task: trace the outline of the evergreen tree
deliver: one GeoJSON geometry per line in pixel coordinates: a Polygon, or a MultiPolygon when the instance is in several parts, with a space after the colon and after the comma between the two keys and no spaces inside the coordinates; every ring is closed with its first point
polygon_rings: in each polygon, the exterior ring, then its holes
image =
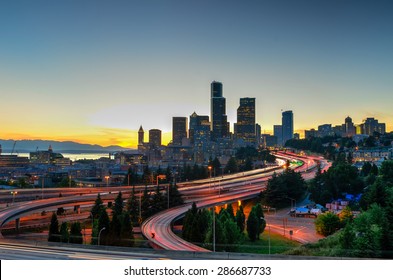
{"type": "Polygon", "coordinates": [[[53,213],[51,219],[49,230],[48,239],[49,242],[60,242],[60,238],[59,225],[58,219],[56,213],[53,213]]]}
{"type": "Polygon", "coordinates": [[[158,185],[156,188],[156,191],[153,196],[152,203],[152,215],[161,211],[165,209],[166,208],[165,203],[165,201],[160,189],[158,185]]]}
{"type": "Polygon", "coordinates": [[[132,246],[134,242],[133,241],[133,229],[130,217],[131,216],[126,213],[123,213],[121,223],[121,236],[122,244],[128,246],[132,246]]]}
{"type": "Polygon", "coordinates": [[[258,236],[258,231],[259,223],[254,209],[252,209],[247,220],[247,228],[248,236],[251,241],[255,241],[256,240],[258,236]]]}
{"type": "Polygon", "coordinates": [[[264,215],[262,205],[259,203],[253,207],[253,208],[255,212],[258,222],[258,232],[257,239],[259,239],[259,235],[263,232],[266,226],[266,220],[264,219],[264,215]]]}
{"type": "Polygon", "coordinates": [[[226,211],[229,215],[232,220],[235,221],[235,219],[234,210],[231,203],[228,203],[226,210],[226,211]]]}
{"type": "Polygon", "coordinates": [[[116,215],[120,216],[122,214],[124,207],[124,202],[122,196],[122,192],[120,191],[117,196],[114,202],[113,211],[116,215]]]}
{"type": "Polygon", "coordinates": [[[92,216],[95,220],[96,219],[98,218],[100,214],[105,208],[103,204],[103,202],[100,196],[100,193],[98,193],[97,198],[96,197],[95,203],[91,211],[92,216]]]}
{"type": "Polygon", "coordinates": [[[152,213],[152,209],[150,193],[148,191],[147,187],[145,187],[141,200],[141,211],[142,219],[144,220],[149,217],[150,217],[152,213]]]}
{"type": "Polygon", "coordinates": [[[69,233],[68,224],[67,222],[63,222],[60,227],[60,241],[64,243],[68,243],[69,241],[69,233]]]}
{"type": "Polygon", "coordinates": [[[132,223],[135,224],[139,223],[138,222],[139,214],[139,203],[137,200],[135,193],[135,187],[133,187],[132,192],[130,196],[127,201],[126,206],[127,213],[130,215],[132,223]]]}
{"type": "Polygon", "coordinates": [[[70,243],[79,244],[83,244],[83,238],[81,225],[79,222],[75,222],[71,224],[69,241],[70,243]]]}
{"type": "Polygon", "coordinates": [[[97,218],[99,219],[94,221],[94,225],[92,235],[92,244],[94,245],[98,244],[98,237],[100,230],[104,228],[106,229],[101,232],[100,240],[100,244],[108,245],[108,238],[110,226],[110,220],[106,210],[102,210],[104,211],[101,211],[99,217],[97,218]]]}
{"type": "Polygon", "coordinates": [[[236,223],[240,232],[244,232],[245,226],[245,215],[242,206],[240,206],[237,211],[236,214],[236,223]]]}
{"type": "Polygon", "coordinates": [[[233,157],[231,157],[227,163],[226,167],[225,165],[224,173],[228,174],[231,173],[233,174],[234,173],[238,172],[238,167],[236,159],[233,157]]]}

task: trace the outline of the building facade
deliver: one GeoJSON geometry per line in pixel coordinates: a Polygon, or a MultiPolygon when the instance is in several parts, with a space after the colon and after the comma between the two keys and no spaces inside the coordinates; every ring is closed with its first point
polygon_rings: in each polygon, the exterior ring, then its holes
{"type": "Polygon", "coordinates": [[[235,137],[238,139],[242,139],[248,145],[256,145],[256,125],[255,118],[256,120],[255,113],[255,98],[240,98],[240,105],[237,110],[237,120],[235,132],[235,137]]]}
{"type": "Polygon", "coordinates": [[[229,125],[227,121],[226,108],[226,100],[223,96],[223,87],[222,83],[215,81],[211,82],[211,123],[212,139],[215,140],[222,138],[225,138],[229,136],[229,125]]]}
{"type": "Polygon", "coordinates": [[[284,111],[282,114],[282,145],[285,145],[286,141],[293,139],[294,129],[293,112],[291,111],[284,111]]]}
{"type": "Polygon", "coordinates": [[[172,126],[172,144],[174,145],[181,146],[184,138],[187,138],[187,132],[188,128],[187,118],[185,117],[173,117],[172,126]]]}

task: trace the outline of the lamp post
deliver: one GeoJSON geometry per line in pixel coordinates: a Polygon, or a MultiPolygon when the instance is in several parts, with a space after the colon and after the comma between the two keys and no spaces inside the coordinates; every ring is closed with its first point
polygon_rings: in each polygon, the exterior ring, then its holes
{"type": "Polygon", "coordinates": [[[209,179],[210,177],[209,182],[209,194],[211,191],[211,183],[212,173],[211,175],[212,166],[209,165],[208,168],[210,175],[209,179]]]}
{"type": "Polygon", "coordinates": [[[215,206],[213,206],[213,252],[217,251],[215,250],[216,244],[215,244],[216,242],[215,237],[216,239],[215,228],[215,206]]]}
{"type": "Polygon", "coordinates": [[[100,246],[100,236],[102,231],[106,229],[104,226],[99,232],[98,239],[98,246],[100,246]]]}
{"type": "MultiPolygon", "coordinates": [[[[268,242],[269,256],[271,253],[271,248],[270,233],[270,224],[267,224],[269,232],[268,230],[268,242]]],[[[267,222],[266,219],[265,219],[262,217],[260,217],[260,219],[265,221],[266,222],[267,222]]]]}
{"type": "Polygon", "coordinates": [[[12,200],[12,204],[14,204],[15,199],[15,195],[19,192],[15,191],[11,191],[12,196],[13,196],[12,200]]]}

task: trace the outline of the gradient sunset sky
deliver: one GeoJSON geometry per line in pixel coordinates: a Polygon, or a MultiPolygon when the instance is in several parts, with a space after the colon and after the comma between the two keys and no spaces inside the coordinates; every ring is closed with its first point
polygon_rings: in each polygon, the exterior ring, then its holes
{"type": "Polygon", "coordinates": [[[221,81],[227,102],[227,112],[232,130],[240,97],[255,97],[257,104],[257,122],[261,124],[263,131],[271,132],[273,125],[281,123],[281,110],[294,110],[295,130],[311,129],[326,123],[341,124],[349,114],[357,124],[367,117],[374,117],[387,124],[387,131],[393,131],[393,1],[318,1],[314,0],[268,1],[161,0],[129,1],[38,1],[15,1],[0,2],[0,139],[30,139],[71,140],[90,144],[136,146],[138,126],[143,125],[145,131],[154,128],[163,130],[165,144],[171,139],[172,116],[188,116],[195,112],[202,115],[210,115],[210,83],[214,80],[221,81]]]}

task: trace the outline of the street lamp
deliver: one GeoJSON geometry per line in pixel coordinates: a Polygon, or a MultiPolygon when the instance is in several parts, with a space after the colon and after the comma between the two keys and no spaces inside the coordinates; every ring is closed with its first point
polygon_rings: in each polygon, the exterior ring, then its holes
{"type": "Polygon", "coordinates": [[[267,224],[266,218],[265,220],[263,217],[260,217],[260,219],[265,221],[267,226],[268,226],[269,231],[268,232],[268,240],[269,256],[271,253],[271,249],[270,234],[270,224],[267,224]]]}
{"type": "Polygon", "coordinates": [[[100,244],[100,236],[102,231],[106,229],[104,226],[99,232],[98,239],[98,247],[100,244]]]}
{"type": "Polygon", "coordinates": [[[18,192],[16,191],[11,191],[12,197],[13,195],[12,204],[14,204],[15,196],[18,192]]]}
{"type": "Polygon", "coordinates": [[[216,246],[215,241],[216,243],[215,238],[216,238],[215,234],[216,236],[215,231],[215,206],[213,206],[213,252],[217,251],[215,249],[216,246]]]}
{"type": "Polygon", "coordinates": [[[107,188],[109,184],[109,178],[111,177],[107,175],[108,176],[105,176],[106,182],[107,188]]]}
{"type": "Polygon", "coordinates": [[[212,166],[209,165],[208,168],[210,175],[209,179],[210,177],[209,182],[209,194],[211,191],[211,187],[212,173],[211,175],[212,166]]]}

